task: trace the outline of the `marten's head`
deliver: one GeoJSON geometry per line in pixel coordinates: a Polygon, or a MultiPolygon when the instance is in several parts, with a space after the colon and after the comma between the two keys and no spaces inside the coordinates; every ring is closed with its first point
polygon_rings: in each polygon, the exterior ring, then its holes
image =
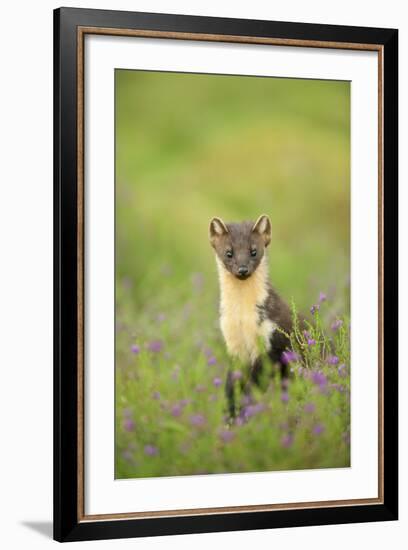
{"type": "Polygon", "coordinates": [[[271,238],[271,223],[268,215],[261,215],[256,222],[245,221],[240,223],[224,223],[221,219],[216,217],[211,220],[209,228],[209,237],[211,245],[214,249],[217,257],[225,269],[240,280],[244,280],[250,277],[257,269],[265,253],[265,248],[269,245],[271,238]]]}

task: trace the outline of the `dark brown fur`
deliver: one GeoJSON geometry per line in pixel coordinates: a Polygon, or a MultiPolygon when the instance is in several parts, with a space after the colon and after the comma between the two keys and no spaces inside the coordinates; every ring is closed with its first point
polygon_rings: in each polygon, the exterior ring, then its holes
{"type": "MultiPolygon", "coordinates": [[[[239,223],[231,223],[225,224],[220,218],[213,218],[210,224],[210,242],[218,258],[227,271],[240,280],[246,280],[255,273],[265,254],[271,239],[271,226],[269,218],[265,215],[259,217],[257,222],[246,221],[239,223]],[[230,250],[233,256],[227,255],[230,250]],[[256,255],[252,254],[256,249],[256,255]]],[[[260,324],[267,319],[271,321],[288,334],[292,331],[292,320],[290,308],[271,285],[270,281],[266,279],[266,297],[263,302],[256,305],[258,319],[256,323],[260,324]]],[[[270,348],[268,352],[271,363],[279,365],[283,384],[285,384],[288,375],[287,366],[282,358],[282,353],[290,347],[290,342],[286,335],[275,329],[270,336],[270,348]]],[[[249,382],[259,385],[263,368],[262,359],[258,356],[249,367],[249,382]]],[[[229,412],[232,418],[235,414],[235,409],[233,383],[231,373],[227,376],[226,391],[229,407],[229,412]]],[[[243,389],[245,393],[250,393],[250,385],[247,380],[243,389]]]]}

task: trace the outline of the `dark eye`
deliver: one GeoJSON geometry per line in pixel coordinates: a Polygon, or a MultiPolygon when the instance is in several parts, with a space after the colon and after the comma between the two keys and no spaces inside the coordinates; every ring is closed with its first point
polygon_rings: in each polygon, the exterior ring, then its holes
{"type": "Polygon", "coordinates": [[[225,254],[228,258],[232,258],[233,256],[233,254],[232,250],[227,250],[225,254]]]}
{"type": "Polygon", "coordinates": [[[257,250],[256,249],[252,249],[251,251],[251,255],[252,257],[256,257],[257,253],[257,250]]]}

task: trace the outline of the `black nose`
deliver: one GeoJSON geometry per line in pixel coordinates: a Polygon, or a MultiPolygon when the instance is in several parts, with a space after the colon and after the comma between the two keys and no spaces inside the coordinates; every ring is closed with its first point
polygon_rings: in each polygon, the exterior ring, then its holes
{"type": "Polygon", "coordinates": [[[243,276],[248,274],[248,268],[245,266],[240,266],[238,270],[238,274],[243,276]]]}

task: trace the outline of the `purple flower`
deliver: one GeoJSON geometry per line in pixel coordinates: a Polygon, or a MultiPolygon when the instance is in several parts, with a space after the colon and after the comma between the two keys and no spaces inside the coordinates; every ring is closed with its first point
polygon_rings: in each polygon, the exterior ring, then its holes
{"type": "Polygon", "coordinates": [[[128,432],[132,432],[133,431],[135,427],[135,423],[134,422],[131,418],[127,417],[128,418],[125,418],[123,422],[123,426],[124,430],[128,432]]]}
{"type": "Polygon", "coordinates": [[[156,446],[149,444],[144,446],[144,453],[148,456],[157,456],[158,454],[158,450],[156,446]]]}
{"type": "Polygon", "coordinates": [[[336,390],[340,393],[344,393],[346,391],[346,387],[344,385],[340,384],[331,384],[331,387],[336,390]]]}
{"type": "Polygon", "coordinates": [[[312,338],[308,338],[307,340],[307,344],[310,346],[312,346],[316,344],[316,340],[312,338]]]}
{"type": "Polygon", "coordinates": [[[154,391],[152,395],[153,399],[158,400],[162,399],[161,398],[161,395],[159,391],[154,391]]]}
{"type": "Polygon", "coordinates": [[[347,371],[346,366],[345,364],[341,364],[338,368],[338,373],[340,377],[346,377],[347,375],[347,371]]]}
{"type": "Polygon", "coordinates": [[[251,397],[247,394],[243,394],[241,398],[241,404],[244,406],[246,406],[251,404],[251,397]]]}
{"type": "Polygon", "coordinates": [[[291,362],[295,362],[299,360],[298,354],[293,351],[289,350],[290,351],[284,351],[281,356],[281,360],[284,364],[288,364],[291,362]]]}
{"type": "Polygon", "coordinates": [[[293,442],[293,435],[291,434],[286,434],[282,436],[281,440],[281,444],[284,448],[288,448],[292,446],[293,442]]]}
{"type": "Polygon", "coordinates": [[[327,357],[327,363],[331,365],[337,365],[339,362],[339,358],[335,355],[331,355],[327,357]]]}
{"type": "Polygon", "coordinates": [[[320,292],[319,297],[319,302],[321,303],[325,301],[326,301],[327,297],[327,296],[324,292],[320,292]]]}
{"type": "Polygon", "coordinates": [[[133,454],[131,450],[127,449],[125,449],[122,453],[122,458],[128,462],[133,462],[133,454]]]}
{"type": "Polygon", "coordinates": [[[306,330],[304,330],[303,333],[305,338],[307,339],[311,338],[310,332],[306,330]]]}
{"type": "Polygon", "coordinates": [[[200,427],[206,424],[206,420],[203,414],[195,414],[190,416],[190,422],[193,426],[197,426],[200,427]]]}
{"type": "Polygon", "coordinates": [[[179,365],[175,365],[171,373],[171,377],[174,381],[178,381],[179,376],[181,368],[179,365]]]}
{"type": "Polygon", "coordinates": [[[208,347],[205,347],[203,351],[204,355],[208,358],[212,357],[214,354],[212,349],[208,347]]]}
{"type": "Polygon", "coordinates": [[[176,403],[171,407],[171,411],[172,416],[177,417],[178,417],[182,414],[183,408],[181,404],[180,403],[176,403]]]}
{"type": "Polygon", "coordinates": [[[213,385],[216,387],[218,387],[222,385],[222,379],[219,377],[215,377],[213,380],[213,385]]]}
{"type": "Polygon", "coordinates": [[[191,403],[191,399],[187,398],[185,398],[179,401],[179,402],[182,407],[184,407],[191,403]]]}
{"type": "Polygon", "coordinates": [[[333,331],[337,331],[343,324],[343,321],[341,319],[337,319],[332,323],[331,328],[333,331]]]}
{"type": "Polygon", "coordinates": [[[265,409],[265,406],[261,403],[257,403],[259,404],[250,405],[246,406],[243,411],[243,416],[246,418],[250,418],[257,414],[261,412],[265,409]]]}
{"type": "Polygon", "coordinates": [[[318,304],[314,304],[316,305],[312,305],[310,309],[311,313],[314,314],[318,311],[319,311],[320,307],[320,305],[318,304]]]}
{"type": "Polygon", "coordinates": [[[237,370],[235,370],[234,372],[233,370],[231,377],[232,375],[232,380],[235,381],[240,380],[242,378],[242,374],[241,371],[237,370]]]}
{"type": "Polygon", "coordinates": [[[321,372],[317,371],[314,371],[311,376],[312,382],[317,385],[321,387],[323,387],[327,385],[327,379],[325,375],[321,372]]]}
{"type": "Polygon", "coordinates": [[[210,356],[207,361],[207,365],[210,366],[216,365],[217,361],[215,357],[214,356],[210,356]]]}
{"type": "Polygon", "coordinates": [[[131,347],[131,349],[132,353],[137,354],[139,354],[140,350],[140,346],[136,345],[138,344],[133,344],[131,347]]]}
{"type": "Polygon", "coordinates": [[[281,402],[284,403],[288,403],[289,399],[289,395],[287,391],[283,391],[281,394],[281,402]]]}
{"type": "Polygon", "coordinates": [[[160,340],[154,340],[148,343],[148,350],[154,353],[158,353],[163,350],[164,345],[162,341],[160,340]]]}
{"type": "Polygon", "coordinates": [[[229,430],[223,430],[219,433],[220,439],[224,442],[222,443],[227,443],[231,442],[234,438],[235,437],[235,433],[229,430]]]}
{"type": "Polygon", "coordinates": [[[314,403],[306,403],[304,407],[305,412],[309,413],[313,413],[315,411],[315,407],[316,408],[314,403]]]}
{"type": "Polygon", "coordinates": [[[319,423],[313,427],[313,434],[315,435],[319,435],[323,433],[325,429],[324,425],[319,423]]]}

